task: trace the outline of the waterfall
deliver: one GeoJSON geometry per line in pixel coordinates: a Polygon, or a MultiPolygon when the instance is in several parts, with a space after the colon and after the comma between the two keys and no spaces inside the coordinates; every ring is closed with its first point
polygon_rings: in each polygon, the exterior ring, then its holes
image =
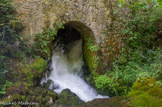
{"type": "Polygon", "coordinates": [[[56,46],[53,53],[51,67],[51,72],[49,76],[50,77],[43,78],[41,82],[42,85],[44,81],[51,80],[54,82],[48,87],[59,94],[65,89],[69,89],[78,96],[81,100],[86,101],[84,102],[90,101],[96,98],[104,98],[104,96],[98,95],[96,91],[87,84],[84,80],[83,75],[83,71],[82,67],[84,64],[82,50],[82,40],[78,40],[68,45],[66,51],[65,50],[63,47],[64,46],[56,45],[56,46]]]}

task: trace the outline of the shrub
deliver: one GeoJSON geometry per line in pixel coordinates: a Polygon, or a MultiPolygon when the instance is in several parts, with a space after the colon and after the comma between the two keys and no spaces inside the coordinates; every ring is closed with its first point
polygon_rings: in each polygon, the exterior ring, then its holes
{"type": "MultiPolygon", "coordinates": [[[[99,89],[104,90],[106,88],[103,86],[107,85],[111,85],[112,81],[106,76],[108,75],[101,75],[97,77],[96,77],[94,82],[95,82],[96,87],[99,89]]],[[[111,88],[111,87],[110,86],[110,88],[111,88]]]]}
{"type": "Polygon", "coordinates": [[[162,66],[161,61],[161,53],[160,49],[155,48],[154,43],[156,36],[156,22],[159,18],[159,16],[157,13],[156,8],[160,7],[159,2],[153,1],[143,1],[135,0],[131,1],[131,0],[126,1],[124,0],[120,0],[119,8],[125,8],[128,12],[128,14],[124,16],[119,13],[120,19],[126,24],[123,24],[123,29],[121,33],[124,37],[126,42],[124,48],[122,49],[120,59],[115,61],[114,63],[113,72],[108,72],[106,73],[107,77],[111,81],[113,85],[112,85],[114,89],[113,90],[109,88],[105,87],[106,85],[101,86],[104,87],[104,91],[108,90],[112,92],[113,95],[121,95],[126,94],[130,91],[133,84],[138,78],[149,77],[156,78],[158,82],[156,83],[160,84],[161,74],[161,70],[162,66]]]}
{"type": "Polygon", "coordinates": [[[142,60],[145,60],[145,57],[144,57],[137,52],[134,52],[131,57],[132,57],[131,60],[126,62],[126,65],[124,60],[124,65],[123,63],[124,57],[121,61],[121,63],[119,59],[118,61],[114,63],[114,67],[113,72],[108,71],[107,73],[103,75],[97,76],[94,78],[94,82],[97,89],[100,89],[107,93],[109,96],[120,95],[125,95],[130,91],[133,84],[137,79],[141,78],[150,77],[156,79],[159,86],[161,86],[162,82],[162,72],[161,55],[161,51],[159,50],[148,50],[146,57],[150,58],[150,60],[144,61],[142,60]]]}
{"type": "Polygon", "coordinates": [[[15,14],[15,10],[12,5],[12,2],[9,0],[0,0],[0,95],[5,94],[5,91],[6,87],[10,85],[12,83],[5,79],[6,74],[9,70],[8,67],[9,69],[8,61],[9,59],[14,57],[16,52],[20,49],[22,49],[21,47],[23,43],[20,38],[19,34],[18,34],[22,29],[23,28],[21,22],[16,18],[14,14],[15,14]],[[19,44],[18,46],[14,43],[19,42],[20,46],[19,44]]]}
{"type": "Polygon", "coordinates": [[[120,0],[124,2],[120,2],[121,8],[127,7],[128,14],[125,16],[121,15],[121,18],[124,23],[125,23],[123,26],[124,30],[122,30],[121,34],[125,35],[126,46],[129,48],[134,50],[137,49],[151,48],[153,45],[154,40],[156,33],[156,22],[159,18],[159,16],[156,10],[158,7],[160,3],[155,1],[156,0],[139,1],[141,0],[128,0],[128,2],[124,1],[126,0],[120,0]]]}
{"type": "Polygon", "coordinates": [[[57,34],[58,29],[61,29],[65,27],[61,24],[56,24],[58,25],[54,28],[47,28],[43,30],[44,31],[36,35],[35,36],[34,40],[35,42],[33,46],[35,53],[36,56],[39,56],[46,59],[50,57],[52,50],[53,43],[52,42],[54,41],[55,37],[57,34]]]}

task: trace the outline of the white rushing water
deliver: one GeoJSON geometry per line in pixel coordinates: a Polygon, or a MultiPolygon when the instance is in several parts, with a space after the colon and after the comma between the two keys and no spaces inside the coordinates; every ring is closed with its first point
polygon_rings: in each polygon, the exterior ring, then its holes
{"type": "Polygon", "coordinates": [[[63,89],[69,89],[78,96],[81,100],[86,101],[84,102],[90,101],[96,98],[104,98],[107,96],[102,96],[97,94],[97,92],[86,83],[82,77],[82,72],[83,74],[82,67],[84,63],[83,61],[82,46],[82,40],[78,40],[68,46],[68,52],[64,52],[64,50],[59,46],[56,47],[53,54],[52,59],[51,70],[52,68],[51,74],[47,77],[43,79],[42,79],[41,83],[42,85],[44,81],[51,80],[53,81],[53,85],[52,83],[49,88],[56,92],[60,94],[61,93],[63,89]],[[53,86],[55,87],[53,90],[53,86]]]}

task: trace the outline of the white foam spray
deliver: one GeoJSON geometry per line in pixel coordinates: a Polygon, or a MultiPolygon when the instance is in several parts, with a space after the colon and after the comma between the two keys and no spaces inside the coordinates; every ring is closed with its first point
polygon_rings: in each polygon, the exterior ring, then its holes
{"type": "Polygon", "coordinates": [[[51,67],[52,70],[50,76],[42,79],[41,84],[42,84],[48,80],[52,80],[53,81],[53,85],[52,83],[49,88],[56,92],[60,94],[62,91],[63,90],[68,88],[69,89],[78,96],[81,100],[86,101],[84,102],[90,101],[96,98],[107,98],[107,96],[102,96],[97,94],[97,92],[86,83],[82,77],[82,73],[83,73],[82,69],[83,63],[84,65],[82,50],[82,40],[77,40],[69,45],[68,48],[68,52],[64,52],[64,50],[59,46],[57,46],[54,50],[52,58],[52,62],[51,67]],[[54,90],[53,88],[54,86],[54,90]]]}

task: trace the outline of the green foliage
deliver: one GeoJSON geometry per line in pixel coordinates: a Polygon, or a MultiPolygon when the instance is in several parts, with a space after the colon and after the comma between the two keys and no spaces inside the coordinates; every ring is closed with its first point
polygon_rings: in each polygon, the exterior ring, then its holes
{"type": "MultiPolygon", "coordinates": [[[[135,0],[129,0],[127,1],[123,0],[119,0],[119,8],[125,8],[128,12],[126,16],[120,14],[120,10],[118,10],[118,13],[120,17],[124,23],[123,25],[123,29],[121,33],[124,37],[125,41],[125,45],[123,49],[121,51],[120,59],[116,60],[113,65],[113,72],[109,71],[103,75],[101,75],[94,77],[94,83],[96,88],[101,90],[110,96],[119,95],[125,95],[131,90],[132,86],[136,80],[143,78],[154,78],[156,81],[156,86],[161,88],[162,84],[162,53],[161,48],[157,48],[154,44],[156,36],[156,22],[159,18],[159,14],[158,13],[157,8],[160,8],[160,3],[155,0],[155,1],[151,0],[146,2],[135,0]]],[[[138,96],[139,100],[139,96],[142,98],[146,98],[147,96],[151,99],[156,98],[154,97],[150,97],[150,94],[145,93],[138,96]]],[[[150,83],[149,85],[150,87],[154,86],[154,84],[150,83]]],[[[147,106],[145,105],[146,106],[141,106],[143,107],[147,106]]],[[[137,106],[136,103],[135,106],[137,106]]]]}
{"type": "Polygon", "coordinates": [[[122,2],[122,7],[126,7],[127,5],[128,9],[126,10],[130,13],[128,15],[121,17],[122,21],[125,23],[123,27],[124,27],[124,30],[122,32],[123,35],[125,35],[126,46],[130,49],[134,49],[130,51],[132,51],[136,49],[140,49],[149,48],[152,46],[153,40],[156,36],[155,37],[156,31],[156,22],[159,17],[158,18],[158,14],[156,10],[156,9],[158,5],[156,1],[155,3],[154,0],[150,0],[149,2],[145,2],[136,0],[132,0],[134,1],[122,2]]]}
{"type": "Polygon", "coordinates": [[[0,0],[0,95],[3,94],[5,94],[5,90],[7,86],[9,86],[11,83],[9,81],[5,80],[5,74],[9,71],[8,60],[11,58],[15,57],[15,53],[17,53],[17,50],[22,49],[23,43],[20,38],[19,34],[18,34],[22,29],[22,25],[20,21],[15,17],[15,11],[10,0],[0,0]],[[20,43],[19,44],[17,47],[16,42],[20,43]]]}
{"type": "Polygon", "coordinates": [[[62,24],[57,24],[56,28],[47,28],[43,30],[44,31],[36,35],[34,40],[35,42],[33,47],[36,54],[36,56],[40,56],[44,58],[49,58],[49,57],[51,53],[50,53],[52,49],[52,43],[55,38],[55,37],[57,34],[58,29],[60,29],[64,28],[62,24]]]}
{"type": "Polygon", "coordinates": [[[93,45],[93,41],[91,37],[89,37],[88,42],[88,48],[91,52],[95,52],[98,51],[99,47],[95,45],[93,45]]]}
{"type": "Polygon", "coordinates": [[[122,94],[127,94],[128,90],[129,92],[134,82],[139,78],[147,77],[151,77],[157,79],[157,81],[158,81],[162,80],[161,72],[162,66],[161,62],[161,58],[159,58],[159,56],[161,53],[161,51],[158,51],[148,50],[148,52],[149,53],[145,54],[145,57],[143,57],[144,55],[141,55],[137,49],[137,52],[134,52],[134,53],[131,57],[130,61],[129,61],[125,64],[118,62],[117,61],[114,65],[114,72],[110,73],[109,72],[109,77],[115,78],[115,80],[120,80],[124,81],[119,85],[123,85],[126,86],[123,91],[125,93],[119,93],[119,95],[122,94]],[[158,60],[157,58],[158,56],[158,60]],[[122,64],[124,65],[121,65],[122,64]]]}
{"type": "Polygon", "coordinates": [[[8,68],[6,67],[8,67],[7,63],[7,59],[6,56],[2,56],[0,53],[0,65],[1,63],[0,68],[0,95],[3,94],[5,94],[5,91],[6,87],[10,85],[10,84],[6,79],[5,81],[5,76],[7,75],[4,75],[8,72],[8,68]]]}
{"type": "Polygon", "coordinates": [[[96,77],[94,82],[95,82],[96,87],[99,89],[100,89],[104,90],[104,86],[107,85],[111,85],[112,84],[112,80],[111,82],[110,78],[107,77],[107,75],[101,75],[97,77],[96,77]]]}
{"type": "Polygon", "coordinates": [[[0,84],[2,84],[0,88],[1,92],[0,90],[0,94],[6,94],[6,88],[12,84],[12,82],[10,82],[7,80],[3,80],[3,83],[0,84]]]}
{"type": "MultiPolygon", "coordinates": [[[[156,85],[158,86],[162,86],[162,71],[161,54],[161,50],[149,50],[145,56],[145,57],[139,53],[138,49],[136,53],[135,51],[134,53],[131,57],[130,61],[125,62],[125,57],[124,55],[121,61],[119,61],[119,60],[114,63],[114,67],[113,72],[108,71],[107,73],[103,75],[97,76],[94,79],[94,81],[96,88],[100,89],[107,93],[109,96],[120,95],[125,95],[130,91],[132,86],[135,81],[141,78],[145,78],[148,77],[156,79],[156,85]],[[147,62],[145,61],[147,58],[147,62]],[[145,62],[142,61],[144,60],[145,62]]],[[[151,84],[150,85],[151,87],[151,84]]]]}
{"type": "MultiPolygon", "coordinates": [[[[133,84],[138,78],[142,78],[147,77],[155,78],[157,81],[158,86],[161,86],[162,75],[161,71],[162,67],[161,60],[162,53],[160,49],[155,49],[154,43],[156,36],[156,21],[158,20],[159,16],[157,13],[156,8],[159,8],[159,4],[155,1],[149,1],[145,2],[136,0],[130,1],[120,0],[119,3],[119,7],[122,8],[126,8],[128,12],[127,16],[120,15],[122,20],[125,24],[123,24],[123,28],[122,34],[125,38],[126,44],[125,42],[125,47],[122,49],[120,59],[115,61],[114,63],[113,72],[107,72],[104,77],[100,76],[95,81],[95,85],[98,89],[102,89],[103,91],[107,91],[110,96],[113,95],[124,95],[128,93],[130,91],[133,84]],[[110,80],[111,82],[111,87],[109,84],[110,80]],[[96,81],[100,79],[101,81],[100,82],[96,81]],[[103,80],[101,80],[102,77],[103,80]],[[104,81],[106,80],[107,82],[104,81]]],[[[150,86],[152,85],[151,83],[150,86]]]]}
{"type": "Polygon", "coordinates": [[[114,84],[114,82],[112,78],[109,78],[105,73],[104,75],[100,75],[95,77],[94,80],[94,81],[96,88],[97,88],[103,91],[106,91],[109,96],[110,94],[110,96],[115,93],[116,94],[118,94],[116,88],[115,88],[117,84],[114,84]]]}

